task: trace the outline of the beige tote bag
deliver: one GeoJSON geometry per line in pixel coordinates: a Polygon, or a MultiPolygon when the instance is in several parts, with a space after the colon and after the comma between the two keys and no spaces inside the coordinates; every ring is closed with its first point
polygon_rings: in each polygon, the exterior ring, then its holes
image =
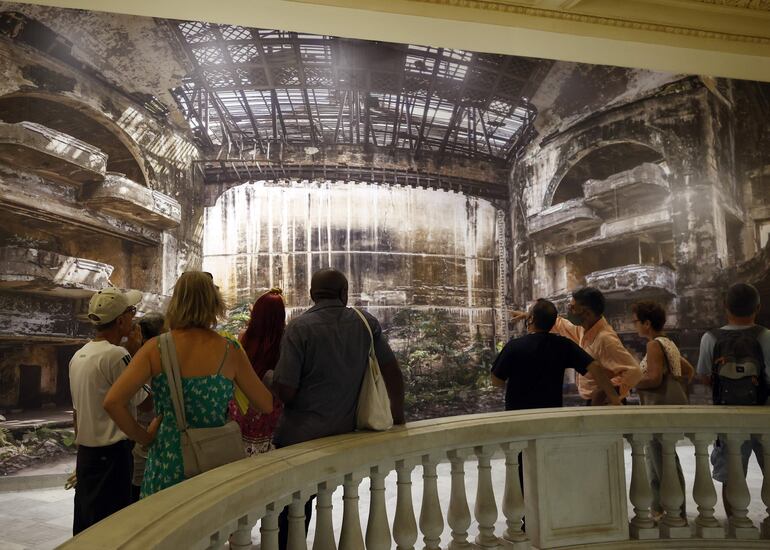
{"type": "Polygon", "coordinates": [[[181,441],[185,477],[189,478],[201,473],[246,457],[245,449],[242,443],[240,428],[236,422],[230,421],[219,427],[205,428],[190,428],[186,420],[181,375],[174,342],[169,332],[160,336],[158,341],[161,357],[161,366],[166,375],[181,441]]]}
{"type": "Polygon", "coordinates": [[[363,430],[384,431],[390,429],[393,425],[393,419],[391,411],[390,401],[385,383],[381,373],[374,349],[374,341],[371,327],[362,313],[355,308],[351,308],[362,319],[370,335],[370,345],[368,363],[368,367],[364,376],[359,396],[356,414],[356,429],[363,430]]]}

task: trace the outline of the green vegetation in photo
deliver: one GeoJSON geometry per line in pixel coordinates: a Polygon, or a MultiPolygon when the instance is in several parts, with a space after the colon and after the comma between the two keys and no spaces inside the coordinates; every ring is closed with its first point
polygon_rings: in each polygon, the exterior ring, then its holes
{"type": "Polygon", "coordinates": [[[500,395],[489,387],[489,371],[496,355],[495,350],[477,334],[471,339],[466,325],[453,322],[448,312],[443,310],[431,311],[404,309],[396,314],[385,331],[391,343],[404,375],[406,392],[405,405],[409,420],[478,412],[494,407],[500,395]]]}

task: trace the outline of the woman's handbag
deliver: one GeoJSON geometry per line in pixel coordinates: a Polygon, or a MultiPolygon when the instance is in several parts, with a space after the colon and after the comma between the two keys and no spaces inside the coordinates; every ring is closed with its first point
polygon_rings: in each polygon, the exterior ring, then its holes
{"type": "Polygon", "coordinates": [[[664,361],[662,379],[661,383],[658,387],[650,389],[637,390],[642,405],[685,405],[690,404],[686,387],[686,382],[683,377],[675,377],[671,371],[668,356],[665,349],[662,344],[658,342],[663,351],[664,361]]]}
{"type": "Polygon", "coordinates": [[[220,427],[206,428],[192,428],[187,424],[184,408],[184,399],[181,376],[175,346],[170,333],[164,333],[159,338],[162,370],[166,375],[181,441],[185,477],[189,478],[201,473],[246,457],[242,442],[240,428],[236,422],[230,421],[220,427]]]}
{"type": "Polygon", "coordinates": [[[362,313],[357,308],[352,308],[364,323],[370,335],[370,347],[368,357],[368,367],[365,373],[359,396],[356,413],[356,429],[363,430],[384,431],[390,429],[393,425],[393,420],[388,392],[378,364],[374,348],[374,341],[371,327],[362,313]]]}

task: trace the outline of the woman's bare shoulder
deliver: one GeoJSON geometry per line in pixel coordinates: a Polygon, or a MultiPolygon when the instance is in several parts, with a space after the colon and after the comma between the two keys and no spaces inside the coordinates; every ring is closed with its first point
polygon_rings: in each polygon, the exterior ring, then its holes
{"type": "Polygon", "coordinates": [[[662,354],[662,350],[661,345],[656,339],[652,339],[647,342],[646,346],[647,354],[652,353],[657,355],[662,354]]]}

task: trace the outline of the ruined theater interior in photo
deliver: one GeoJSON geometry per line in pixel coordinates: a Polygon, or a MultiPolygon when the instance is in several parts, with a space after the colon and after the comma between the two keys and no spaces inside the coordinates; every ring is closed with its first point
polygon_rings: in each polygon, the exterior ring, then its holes
{"type": "MultiPolygon", "coordinates": [[[[310,275],[320,267],[333,266],[349,275],[350,302],[377,315],[416,388],[440,384],[455,397],[457,383],[482,390],[497,347],[523,327],[509,323],[509,313],[545,296],[564,310],[572,291],[587,284],[602,289],[608,300],[607,318],[631,349],[642,350],[630,323],[629,304],[644,297],[666,304],[671,333],[693,363],[701,333],[721,322],[721,291],[736,278],[754,283],[770,305],[770,85],[759,82],[469,51],[423,44],[361,40],[267,28],[102,13],[2,2],[0,13],[0,413],[68,404],[68,362],[74,351],[92,336],[85,314],[90,295],[108,285],[143,291],[140,313],[163,310],[180,273],[198,268],[212,273],[231,310],[222,328],[237,332],[254,298],[271,287],[282,287],[290,319],[309,306],[310,275]]],[[[762,309],[760,322],[770,323],[770,310],[762,309]]]]}

